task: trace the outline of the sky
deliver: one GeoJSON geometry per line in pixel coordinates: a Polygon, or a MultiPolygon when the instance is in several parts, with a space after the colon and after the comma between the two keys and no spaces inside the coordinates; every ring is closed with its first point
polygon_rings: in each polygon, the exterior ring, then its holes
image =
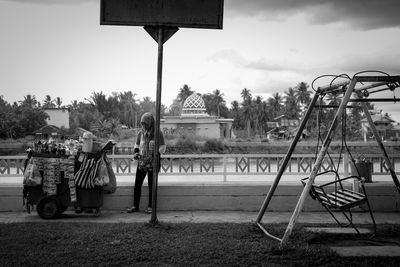
{"type": "MultiPolygon", "coordinates": [[[[283,94],[290,87],[295,87],[300,81],[310,84],[317,76],[329,74],[335,75],[344,73],[350,76],[361,71],[376,70],[395,75],[400,75],[400,0],[393,0],[224,0],[223,30],[182,28],[164,44],[162,92],[161,102],[168,107],[185,83],[198,93],[210,93],[217,88],[223,93],[228,106],[234,100],[241,100],[240,92],[245,88],[249,89],[253,96],[261,96],[265,100],[276,92],[283,94]]],[[[112,26],[100,25],[100,0],[0,0],[0,93],[8,103],[21,100],[28,94],[34,95],[41,102],[48,93],[52,98],[61,97],[64,105],[70,104],[72,100],[84,101],[94,92],[102,92],[107,95],[116,92],[132,91],[140,99],[147,95],[156,100],[157,62],[157,44],[141,26],[112,26]]],[[[400,123],[400,103],[376,103],[377,108],[390,115],[400,123]]],[[[315,85],[320,86],[329,84],[330,80],[319,79],[315,85]]],[[[393,92],[388,91],[380,95],[393,98],[393,92]]],[[[400,92],[395,92],[399,98],[400,92]]]]}

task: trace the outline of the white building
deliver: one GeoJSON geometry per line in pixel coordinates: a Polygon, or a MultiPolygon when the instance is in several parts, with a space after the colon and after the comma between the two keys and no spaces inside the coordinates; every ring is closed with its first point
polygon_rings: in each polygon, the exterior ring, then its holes
{"type": "Polygon", "coordinates": [[[50,116],[49,117],[46,121],[48,125],[53,125],[59,128],[65,127],[64,128],[68,129],[70,128],[69,121],[69,110],[66,108],[43,108],[44,112],[48,114],[50,116]]]}
{"type": "Polygon", "coordinates": [[[222,118],[210,115],[206,113],[206,109],[204,101],[201,96],[196,93],[194,93],[185,100],[183,107],[181,116],[166,116],[160,120],[160,128],[164,134],[175,134],[179,135],[184,134],[191,134],[211,138],[225,138],[230,139],[232,136],[232,127],[233,119],[222,118]]]}

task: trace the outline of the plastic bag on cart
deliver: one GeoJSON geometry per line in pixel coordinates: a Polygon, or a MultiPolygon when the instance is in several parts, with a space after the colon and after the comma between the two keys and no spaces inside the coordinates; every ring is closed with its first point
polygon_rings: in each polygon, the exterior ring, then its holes
{"type": "Polygon", "coordinates": [[[111,162],[109,162],[105,157],[104,161],[107,169],[109,179],[109,183],[102,188],[104,193],[107,194],[111,194],[115,193],[117,187],[116,178],[116,177],[112,168],[111,162]]]}
{"type": "Polygon", "coordinates": [[[33,163],[33,160],[30,160],[30,161],[26,167],[24,174],[23,185],[30,186],[40,186],[42,182],[42,177],[38,168],[36,164],[33,163]]]}
{"type": "Polygon", "coordinates": [[[103,156],[101,159],[101,162],[98,168],[95,179],[94,180],[94,184],[97,186],[103,187],[109,184],[110,182],[107,166],[106,164],[107,164],[103,156]]]}
{"type": "Polygon", "coordinates": [[[97,158],[89,158],[88,156],[84,156],[83,162],[82,163],[78,171],[74,174],[75,184],[78,186],[85,189],[91,189],[95,188],[95,186],[94,182],[97,171],[98,168],[101,162],[100,158],[96,159],[97,158]]]}

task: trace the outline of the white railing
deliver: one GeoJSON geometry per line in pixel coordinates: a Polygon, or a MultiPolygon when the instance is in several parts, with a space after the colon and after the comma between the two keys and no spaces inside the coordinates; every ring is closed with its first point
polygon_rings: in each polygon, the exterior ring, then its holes
{"type": "MultiPolygon", "coordinates": [[[[277,175],[286,154],[189,154],[185,155],[162,155],[160,176],[221,176],[224,182],[228,181],[228,177],[246,176],[269,175],[277,175]]],[[[299,175],[304,176],[310,173],[314,163],[315,156],[310,154],[293,154],[288,164],[284,175],[299,175]]],[[[0,156],[0,177],[9,177],[22,176],[26,156],[0,156]]],[[[109,155],[108,157],[112,162],[113,168],[117,176],[133,175],[136,171],[136,162],[132,161],[132,157],[128,155],[109,155]]],[[[329,157],[325,157],[321,167],[321,171],[337,168],[339,173],[346,175],[350,173],[350,166],[348,157],[341,158],[340,164],[338,164],[339,158],[339,154],[333,154],[329,157]]],[[[365,154],[365,158],[373,162],[373,174],[384,175],[389,175],[388,169],[381,155],[369,154],[365,154]]],[[[388,155],[395,169],[400,160],[400,155],[388,155]]]]}

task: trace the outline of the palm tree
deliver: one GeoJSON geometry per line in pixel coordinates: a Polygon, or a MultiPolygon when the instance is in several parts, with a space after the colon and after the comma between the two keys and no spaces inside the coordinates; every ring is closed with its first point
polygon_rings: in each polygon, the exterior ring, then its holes
{"type": "Polygon", "coordinates": [[[326,101],[328,105],[340,105],[341,101],[341,97],[339,97],[339,94],[335,94],[332,93],[328,94],[325,96],[327,97],[326,101]]]}
{"type": "Polygon", "coordinates": [[[283,100],[282,96],[278,93],[274,93],[273,96],[268,98],[268,100],[267,100],[273,116],[274,117],[278,116],[280,114],[283,107],[283,100]]]}
{"type": "Polygon", "coordinates": [[[78,101],[77,100],[73,100],[73,102],[72,100],[69,106],[70,109],[73,110],[77,110],[79,106],[78,101]]]}
{"type": "Polygon", "coordinates": [[[250,137],[251,123],[253,116],[252,96],[249,89],[245,88],[241,91],[241,95],[243,99],[242,105],[243,109],[243,113],[244,119],[247,123],[247,133],[248,137],[250,137]]]}
{"type": "Polygon", "coordinates": [[[91,124],[90,129],[92,131],[97,135],[101,136],[102,137],[106,137],[110,138],[112,136],[118,136],[119,134],[118,129],[119,131],[120,124],[119,120],[115,118],[111,118],[108,120],[104,120],[98,119],[95,123],[91,124]]]}
{"type": "Polygon", "coordinates": [[[139,111],[139,105],[137,104],[137,100],[135,99],[136,95],[136,94],[129,91],[127,92],[119,93],[118,97],[120,101],[120,111],[122,119],[121,121],[128,126],[137,128],[136,127],[137,123],[137,119],[139,111]]]}
{"type": "Polygon", "coordinates": [[[133,91],[126,91],[122,93],[119,93],[118,95],[118,99],[119,97],[120,101],[131,101],[136,102],[135,96],[136,98],[137,94],[132,92],[133,91]]]}
{"type": "Polygon", "coordinates": [[[295,95],[299,103],[306,105],[307,105],[310,103],[311,99],[311,91],[308,90],[309,86],[308,84],[304,82],[300,82],[295,88],[296,92],[295,95]]]}
{"type": "Polygon", "coordinates": [[[290,88],[289,86],[288,91],[285,92],[284,101],[285,99],[285,115],[290,119],[298,119],[299,117],[300,109],[298,103],[297,104],[296,92],[291,86],[290,88]]]}
{"type": "Polygon", "coordinates": [[[248,102],[252,97],[251,93],[249,92],[251,91],[246,88],[245,88],[241,91],[241,95],[243,99],[243,102],[247,102],[246,101],[248,102]]]}
{"type": "Polygon", "coordinates": [[[218,117],[227,115],[228,111],[227,107],[225,105],[226,103],[222,96],[225,95],[221,93],[220,90],[216,89],[210,94],[204,94],[203,93],[202,98],[204,101],[207,113],[213,116],[218,116],[218,117]]]}
{"type": "Polygon", "coordinates": [[[256,96],[254,100],[251,102],[253,102],[252,105],[254,109],[255,113],[253,117],[254,121],[254,127],[256,131],[260,130],[260,125],[262,125],[263,116],[262,107],[262,97],[258,96],[256,96]]]}
{"type": "Polygon", "coordinates": [[[101,91],[100,93],[93,92],[90,98],[85,100],[88,100],[92,107],[96,109],[99,113],[103,115],[105,119],[109,119],[109,118],[118,116],[118,106],[119,102],[118,99],[118,95],[114,94],[113,96],[107,98],[105,94],[101,91]]]}
{"type": "Polygon", "coordinates": [[[177,96],[173,101],[169,109],[169,114],[175,116],[177,116],[181,114],[182,109],[185,99],[194,93],[194,91],[186,84],[184,84],[182,88],[179,89],[179,92],[177,96]]]}
{"type": "Polygon", "coordinates": [[[21,105],[26,106],[31,108],[36,107],[38,102],[35,97],[36,96],[32,95],[28,94],[29,95],[24,96],[24,100],[23,101],[19,101],[21,105]]]}
{"type": "Polygon", "coordinates": [[[241,127],[241,123],[242,121],[240,120],[241,112],[240,107],[238,101],[234,100],[236,101],[231,102],[231,110],[233,117],[234,121],[233,122],[233,127],[237,129],[241,127]]]}
{"type": "MultiPolygon", "coordinates": [[[[326,103],[329,105],[335,106],[339,106],[341,102],[341,97],[337,94],[330,93],[326,95],[326,103]]],[[[332,121],[336,113],[336,109],[332,108],[331,108],[327,110],[324,110],[323,115],[325,115],[324,118],[324,120],[328,121],[332,121]]]]}
{"type": "Polygon", "coordinates": [[[51,108],[55,106],[54,103],[54,99],[53,101],[50,95],[46,95],[44,100],[43,101],[43,107],[46,108],[51,108]]]}
{"type": "Polygon", "coordinates": [[[225,100],[223,98],[224,94],[218,89],[217,89],[213,91],[212,98],[212,107],[216,108],[217,110],[217,116],[220,117],[221,113],[220,111],[221,107],[219,106],[225,106],[225,100]]]}
{"type": "Polygon", "coordinates": [[[192,91],[191,88],[186,84],[184,84],[182,88],[179,89],[179,92],[177,98],[179,102],[181,102],[182,105],[184,101],[185,101],[187,97],[194,93],[193,89],[192,91]]]}
{"type": "Polygon", "coordinates": [[[179,116],[181,114],[182,106],[180,102],[179,103],[178,99],[174,99],[172,104],[170,106],[168,110],[169,110],[168,114],[172,116],[179,116]]]}
{"type": "Polygon", "coordinates": [[[86,99],[91,105],[93,107],[97,110],[102,114],[104,114],[106,111],[107,105],[107,101],[106,97],[103,93],[102,90],[100,93],[92,92],[92,94],[89,99],[86,99]]]}
{"type": "Polygon", "coordinates": [[[363,134],[363,130],[361,126],[362,114],[362,108],[355,102],[351,103],[352,108],[350,109],[350,113],[348,117],[347,126],[346,132],[349,137],[350,140],[362,140],[363,134]]]}
{"type": "MultiPolygon", "coordinates": [[[[145,97],[143,97],[143,101],[141,103],[140,101],[141,112],[152,112],[155,116],[155,102],[151,100],[151,98],[147,96],[145,97]]],[[[160,112],[161,114],[161,111],[160,112]]]]}
{"type": "Polygon", "coordinates": [[[58,108],[61,108],[62,103],[62,99],[60,97],[56,97],[56,100],[55,101],[58,108]]]}

